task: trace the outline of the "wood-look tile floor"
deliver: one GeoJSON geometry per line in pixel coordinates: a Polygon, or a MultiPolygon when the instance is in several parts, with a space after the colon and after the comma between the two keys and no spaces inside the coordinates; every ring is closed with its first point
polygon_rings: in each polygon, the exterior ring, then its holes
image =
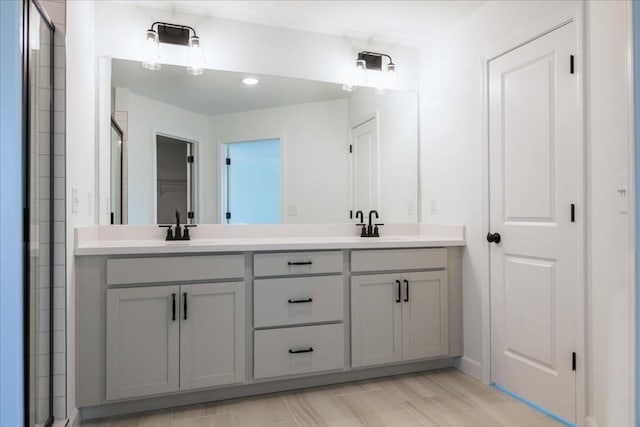
{"type": "Polygon", "coordinates": [[[522,403],[456,370],[448,369],[435,371],[288,392],[158,411],[131,416],[90,422],[82,425],[94,427],[267,427],[329,426],[336,427],[367,426],[429,427],[433,426],[470,427],[495,426],[534,427],[562,425],[522,403]]]}

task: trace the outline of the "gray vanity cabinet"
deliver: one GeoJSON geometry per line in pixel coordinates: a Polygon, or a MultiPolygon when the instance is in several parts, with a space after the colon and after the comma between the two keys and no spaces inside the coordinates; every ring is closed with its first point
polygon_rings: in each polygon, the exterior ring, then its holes
{"type": "MultiPolygon", "coordinates": [[[[106,259],[104,277],[106,284],[106,312],[104,317],[106,324],[106,401],[238,383],[245,380],[246,309],[243,254],[232,255],[125,258],[106,259]],[[201,283],[206,280],[220,282],[201,283]]],[[[87,290],[103,273],[99,262],[87,264],[82,270],[86,277],[87,290]]]]}
{"type": "Polygon", "coordinates": [[[107,396],[109,400],[230,384],[245,381],[245,294],[243,282],[230,282],[174,286],[155,286],[111,289],[107,289],[107,396]]]}
{"type": "Polygon", "coordinates": [[[179,389],[179,320],[172,317],[172,302],[179,294],[179,286],[161,286],[157,287],[107,289],[107,348],[106,360],[107,400],[171,392],[179,389]]]}
{"type": "Polygon", "coordinates": [[[352,252],[351,307],[352,367],[359,367],[447,356],[449,352],[448,274],[445,269],[447,257],[445,249],[408,249],[410,250],[356,251],[352,252]],[[393,273],[357,274],[366,270],[375,271],[398,271],[393,273]],[[425,268],[426,265],[435,271],[411,271],[425,268]]]}

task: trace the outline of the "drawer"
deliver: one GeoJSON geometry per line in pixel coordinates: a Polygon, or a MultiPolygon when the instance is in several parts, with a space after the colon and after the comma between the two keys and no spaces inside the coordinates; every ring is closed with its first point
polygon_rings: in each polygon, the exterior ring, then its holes
{"type": "Polygon", "coordinates": [[[274,279],[258,279],[254,281],[254,327],[264,327],[343,320],[344,313],[343,303],[344,297],[344,291],[343,276],[321,276],[315,277],[280,278],[274,279]]]}
{"type": "Polygon", "coordinates": [[[416,249],[400,249],[378,250],[357,250],[351,252],[351,272],[378,271],[393,271],[419,269],[427,269],[446,268],[447,260],[446,248],[418,248],[416,249]]]}
{"type": "Polygon", "coordinates": [[[183,282],[187,281],[244,278],[244,255],[238,255],[196,256],[138,258],[129,258],[107,259],[107,285],[166,282],[183,282]]]}
{"type": "Polygon", "coordinates": [[[322,325],[254,331],[254,375],[255,379],[343,369],[345,364],[344,345],[344,324],[322,325]]]}
{"type": "Polygon", "coordinates": [[[341,251],[325,251],[321,252],[301,252],[279,253],[254,254],[254,276],[277,276],[328,273],[341,273],[343,270],[343,257],[341,251]]]}

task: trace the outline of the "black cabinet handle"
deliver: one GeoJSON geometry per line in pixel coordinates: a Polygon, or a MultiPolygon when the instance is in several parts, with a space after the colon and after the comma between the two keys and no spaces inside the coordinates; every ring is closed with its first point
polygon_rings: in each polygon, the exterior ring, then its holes
{"type": "Polygon", "coordinates": [[[288,300],[288,303],[292,304],[305,303],[309,303],[313,302],[313,299],[311,298],[308,298],[304,299],[299,299],[295,300],[291,299],[288,300]]]}
{"type": "Polygon", "coordinates": [[[400,280],[396,280],[397,286],[398,295],[396,301],[398,303],[402,302],[401,301],[401,284],[400,280]]]}
{"type": "Polygon", "coordinates": [[[175,321],[176,319],[176,294],[174,293],[172,293],[172,321],[175,321]]]}
{"type": "Polygon", "coordinates": [[[405,286],[406,290],[406,293],[404,301],[407,302],[409,301],[409,281],[406,279],[404,279],[405,286]]]}
{"type": "Polygon", "coordinates": [[[187,320],[187,293],[183,293],[183,299],[184,297],[183,306],[184,320],[187,320]]]}
{"type": "Polygon", "coordinates": [[[308,261],[294,262],[289,261],[288,264],[290,266],[307,265],[312,265],[312,261],[308,261]]]}
{"type": "Polygon", "coordinates": [[[296,350],[290,349],[287,351],[291,354],[296,354],[313,352],[315,350],[311,347],[310,347],[307,349],[296,350]]]}

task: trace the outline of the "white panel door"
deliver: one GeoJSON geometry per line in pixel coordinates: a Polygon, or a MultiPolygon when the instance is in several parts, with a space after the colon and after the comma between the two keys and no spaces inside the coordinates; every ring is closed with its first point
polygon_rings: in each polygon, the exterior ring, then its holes
{"type": "Polygon", "coordinates": [[[402,275],[402,348],[403,360],[420,359],[448,355],[448,299],[447,276],[446,270],[429,272],[406,273],[402,275]]]}
{"type": "Polygon", "coordinates": [[[536,39],[490,62],[489,76],[490,186],[490,231],[501,235],[500,243],[491,243],[491,373],[492,381],[524,397],[570,422],[575,422],[575,373],[572,369],[572,354],[575,350],[576,303],[580,290],[580,223],[584,210],[581,201],[582,153],[579,126],[578,78],[570,70],[570,56],[575,53],[577,35],[575,25],[571,23],[536,39]],[[572,222],[572,203],[577,206],[577,220],[572,222]]]}
{"type": "Polygon", "coordinates": [[[186,285],[180,286],[180,390],[193,389],[242,382],[245,378],[245,289],[244,282],[186,285]]]}
{"type": "Polygon", "coordinates": [[[369,210],[378,208],[378,182],[379,178],[378,167],[378,142],[377,119],[374,118],[364,123],[359,125],[352,129],[352,164],[351,168],[352,178],[352,207],[353,211],[362,210],[366,214],[369,210]]]}
{"type": "Polygon", "coordinates": [[[351,278],[352,360],[352,366],[356,367],[394,362],[402,360],[401,329],[402,317],[401,282],[399,274],[376,274],[378,275],[355,276],[351,278]]]}
{"type": "Polygon", "coordinates": [[[151,287],[112,289],[107,289],[107,365],[106,369],[107,385],[107,399],[118,399],[164,393],[179,390],[179,322],[177,310],[179,286],[156,286],[151,287]]]}

